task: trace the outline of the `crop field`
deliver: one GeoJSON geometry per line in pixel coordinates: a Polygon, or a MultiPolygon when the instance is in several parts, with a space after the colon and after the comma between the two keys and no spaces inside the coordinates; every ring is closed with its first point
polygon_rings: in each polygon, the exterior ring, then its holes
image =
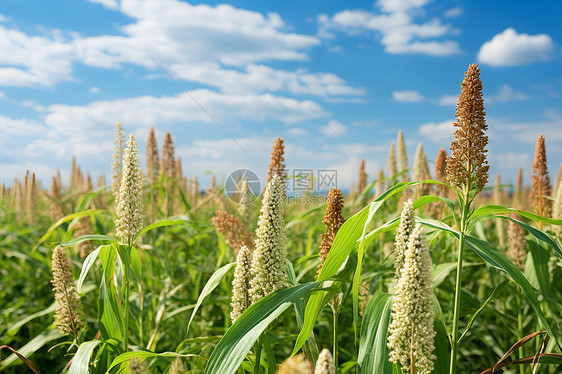
{"type": "MultiPolygon", "coordinates": [[[[421,142],[415,155],[406,155],[405,138],[416,138],[402,130],[388,147],[387,170],[376,175],[367,175],[363,161],[351,189],[326,188],[324,192],[295,191],[288,188],[294,177],[285,171],[286,143],[282,138],[271,139],[272,150],[267,176],[238,171],[224,181],[215,176],[208,187],[184,176],[171,133],[158,143],[152,128],[147,139],[139,139],[119,123],[115,128],[113,174],[95,181],[73,159],[70,180],[66,183],[57,173],[44,189],[32,170],[24,171],[9,185],[0,184],[0,373],[164,373],[253,374],[438,373],[558,373],[562,372],[562,184],[559,165],[550,165],[546,157],[549,138],[538,136],[532,170],[521,170],[515,184],[502,184],[501,176],[490,175],[487,154],[489,142],[479,69],[475,63],[458,76],[462,84],[457,104],[452,142],[444,142],[438,155],[426,155],[421,142]],[[139,157],[139,148],[146,149],[146,160],[139,157]],[[436,160],[431,171],[428,159],[436,160]]],[[[308,183],[318,182],[308,175],[308,183]]]]}

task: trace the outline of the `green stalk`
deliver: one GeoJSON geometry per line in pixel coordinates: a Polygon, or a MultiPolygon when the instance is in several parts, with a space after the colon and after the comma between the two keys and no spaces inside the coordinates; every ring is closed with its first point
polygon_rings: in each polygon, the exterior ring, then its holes
{"type": "MultiPolygon", "coordinates": [[[[522,315],[522,305],[521,290],[518,286],[518,293],[517,297],[518,303],[518,339],[522,339],[523,337],[522,315]]],[[[522,345],[518,350],[519,355],[519,359],[524,357],[524,350],[522,345]]],[[[525,370],[525,369],[524,365],[519,365],[520,370],[520,374],[524,374],[525,370]]]]}
{"type": "Polygon", "coordinates": [[[254,374],[259,374],[261,363],[261,353],[263,342],[263,333],[262,333],[259,338],[256,349],[256,358],[254,368],[254,374]]]}
{"type": "Polygon", "coordinates": [[[449,374],[455,374],[456,372],[457,354],[459,342],[459,321],[461,290],[461,288],[464,243],[465,239],[466,223],[470,205],[468,197],[469,188],[467,184],[465,194],[463,200],[463,204],[461,214],[459,246],[457,264],[457,271],[455,293],[455,299],[453,319],[451,355],[449,374]]]}
{"type": "MultiPolygon", "coordinates": [[[[124,347],[124,352],[128,352],[129,324],[129,297],[130,289],[129,276],[130,260],[128,260],[126,264],[124,264],[125,291],[124,304],[125,308],[124,329],[124,339],[123,343],[124,347]]],[[[129,257],[131,252],[131,238],[130,237],[128,241],[129,257]]]]}
{"type": "Polygon", "coordinates": [[[339,316],[338,312],[337,307],[333,309],[333,357],[334,363],[336,370],[336,374],[338,371],[338,334],[339,316]]]}

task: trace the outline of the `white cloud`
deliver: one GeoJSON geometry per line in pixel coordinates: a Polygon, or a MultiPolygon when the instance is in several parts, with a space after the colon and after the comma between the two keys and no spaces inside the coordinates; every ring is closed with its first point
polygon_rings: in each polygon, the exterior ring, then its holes
{"type": "Polygon", "coordinates": [[[51,86],[59,82],[72,80],[72,61],[74,57],[73,47],[54,32],[52,36],[30,36],[18,30],[10,29],[0,25],[0,65],[0,86],[14,86],[18,87],[29,86],[51,86]]]}
{"type": "Polygon", "coordinates": [[[456,8],[452,8],[444,12],[444,16],[452,18],[457,17],[461,15],[463,10],[461,7],[454,7],[456,8]]]}
{"type": "Polygon", "coordinates": [[[321,131],[324,136],[331,137],[331,138],[343,136],[347,131],[346,126],[341,123],[335,120],[330,120],[327,125],[321,127],[321,131]]]}
{"type": "Polygon", "coordinates": [[[393,91],[392,94],[394,100],[401,102],[419,102],[423,100],[424,100],[424,96],[419,93],[418,91],[412,90],[406,90],[402,91],[393,91]]]}
{"type": "Polygon", "coordinates": [[[365,88],[354,88],[348,85],[339,77],[330,73],[309,73],[303,70],[289,71],[277,70],[264,65],[249,64],[243,71],[222,68],[218,63],[210,63],[206,64],[178,64],[172,65],[171,69],[176,77],[220,88],[225,93],[253,93],[283,91],[287,91],[297,94],[308,94],[320,96],[341,95],[365,95],[365,88]]]}
{"type": "MultiPolygon", "coordinates": [[[[44,35],[31,36],[21,31],[0,26],[0,86],[52,86],[60,82],[72,80],[73,63],[80,62],[90,66],[111,69],[121,68],[125,63],[152,69],[160,69],[154,59],[165,66],[180,64],[190,66],[216,64],[215,72],[225,76],[233,71],[220,72],[223,66],[241,66],[269,60],[308,60],[308,49],[320,44],[320,40],[313,36],[288,32],[289,28],[277,13],[262,13],[236,8],[230,5],[209,6],[204,4],[194,5],[178,0],[125,0],[120,2],[108,0],[91,0],[110,9],[117,10],[134,21],[121,27],[119,35],[98,35],[85,37],[74,32],[63,32],[56,30],[42,30],[44,35]]],[[[348,86],[337,76],[325,73],[311,74],[302,72],[295,78],[286,78],[281,84],[290,85],[285,81],[296,80],[295,88],[306,93],[319,91],[325,94],[355,94],[362,91],[348,86]]],[[[272,69],[274,76],[289,75],[293,72],[276,72],[272,69]]]]}
{"type": "Polygon", "coordinates": [[[58,104],[50,106],[45,121],[60,133],[72,131],[80,134],[105,127],[112,126],[118,121],[147,127],[157,123],[213,123],[212,119],[193,101],[192,97],[220,122],[231,119],[238,120],[262,122],[267,121],[277,121],[285,123],[294,123],[323,117],[329,114],[316,103],[308,100],[300,101],[290,98],[276,96],[269,94],[228,95],[202,89],[170,96],[142,96],[111,101],[97,101],[81,106],[58,104]],[[74,126],[77,122],[81,126],[74,126]]]}
{"type": "Polygon", "coordinates": [[[120,11],[127,16],[133,18],[134,22],[121,28],[124,35],[108,35],[86,38],[76,41],[79,57],[88,64],[103,67],[115,67],[125,63],[154,67],[155,63],[147,52],[163,64],[180,63],[190,64],[212,61],[227,65],[237,65],[268,60],[307,60],[306,50],[321,43],[316,37],[305,35],[285,32],[286,27],[280,16],[276,13],[260,14],[262,13],[236,8],[230,5],[223,4],[212,7],[204,4],[194,5],[179,0],[128,0],[120,2],[120,11]]]}
{"type": "Polygon", "coordinates": [[[441,106],[455,106],[458,100],[458,96],[456,95],[444,95],[439,99],[438,104],[441,106]]]}
{"type": "Polygon", "coordinates": [[[99,87],[94,86],[89,88],[89,92],[94,93],[100,93],[101,91],[99,87]]]}
{"type": "Polygon", "coordinates": [[[457,32],[449,25],[444,24],[438,19],[431,19],[416,23],[416,18],[426,18],[424,13],[420,11],[429,1],[423,0],[406,0],[402,1],[388,0],[381,0],[375,4],[381,9],[380,13],[361,10],[346,10],[338,12],[331,17],[324,15],[318,17],[319,27],[318,36],[331,39],[335,30],[343,31],[351,35],[374,31],[380,35],[380,42],[384,47],[386,52],[395,54],[414,53],[438,56],[447,56],[460,52],[457,42],[450,40],[441,39],[457,32]]]}
{"type": "Polygon", "coordinates": [[[105,7],[109,9],[116,10],[119,8],[119,5],[117,1],[115,0],[87,0],[93,3],[97,3],[101,4],[105,7]]]}
{"type": "Polygon", "coordinates": [[[503,32],[496,35],[489,41],[483,44],[478,53],[478,61],[492,66],[510,66],[525,65],[550,60],[555,47],[553,40],[549,35],[545,34],[531,35],[523,33],[519,34],[516,30],[510,27],[504,30],[503,32]]]}
{"type": "Polygon", "coordinates": [[[375,3],[380,6],[383,11],[388,12],[402,12],[411,10],[416,8],[420,8],[428,4],[432,0],[379,0],[375,3]]]}
{"type": "Polygon", "coordinates": [[[6,97],[6,96],[5,92],[1,91],[0,92],[0,100],[5,99],[6,97]]]}
{"type": "Polygon", "coordinates": [[[485,97],[485,102],[491,103],[496,102],[507,102],[511,101],[526,100],[530,98],[527,95],[521,91],[514,90],[511,86],[507,85],[502,85],[495,94],[489,97],[485,97]]]}
{"type": "Polygon", "coordinates": [[[419,133],[424,136],[431,141],[437,143],[443,143],[452,139],[454,130],[453,121],[445,121],[441,122],[432,122],[421,125],[418,130],[419,133]]]}

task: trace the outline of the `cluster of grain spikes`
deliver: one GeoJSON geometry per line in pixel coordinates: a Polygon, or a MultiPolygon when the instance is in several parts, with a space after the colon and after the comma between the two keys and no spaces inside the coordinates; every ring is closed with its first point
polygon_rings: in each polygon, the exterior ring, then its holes
{"type": "MultiPolygon", "coordinates": [[[[540,134],[537,140],[533,164],[532,165],[531,188],[530,194],[529,196],[531,203],[538,215],[545,217],[550,217],[552,210],[552,203],[549,199],[551,193],[550,178],[548,173],[544,135],[540,134]]],[[[539,221],[539,228],[542,228],[542,223],[539,221]]]]}
{"type": "Polygon", "coordinates": [[[397,280],[394,299],[392,306],[392,321],[389,327],[389,336],[390,360],[398,364],[403,372],[430,374],[433,370],[435,357],[433,353],[435,332],[433,322],[433,306],[432,263],[421,224],[416,225],[415,222],[412,202],[408,200],[404,207],[396,237],[395,279],[397,280]]]}
{"type": "Polygon", "coordinates": [[[243,222],[231,214],[225,211],[217,211],[211,221],[211,222],[219,233],[224,236],[226,244],[230,246],[237,256],[239,252],[244,246],[251,251],[254,249],[253,241],[255,236],[251,232],[247,231],[243,222]]]}

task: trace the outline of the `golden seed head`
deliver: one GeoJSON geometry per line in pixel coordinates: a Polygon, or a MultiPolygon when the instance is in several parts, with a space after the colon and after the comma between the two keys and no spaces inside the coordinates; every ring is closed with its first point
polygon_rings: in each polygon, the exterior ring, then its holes
{"type": "Polygon", "coordinates": [[[453,126],[458,128],[454,134],[455,139],[451,143],[452,155],[447,158],[447,178],[450,184],[459,188],[463,186],[473,189],[479,194],[487,183],[489,166],[486,158],[488,138],[484,133],[487,129],[482,92],[482,85],[479,68],[476,64],[471,64],[468,69],[463,80],[455,114],[457,118],[453,126]]]}
{"type": "Polygon", "coordinates": [[[164,144],[162,150],[162,155],[160,168],[160,172],[164,174],[167,179],[170,179],[174,177],[176,173],[175,168],[176,167],[174,149],[172,139],[170,132],[167,132],[165,137],[164,144]]]}
{"type": "MultiPolygon", "coordinates": [[[[115,127],[115,133],[114,148],[113,161],[111,166],[113,171],[112,176],[112,193],[114,197],[116,206],[118,202],[118,197],[121,180],[121,162],[123,151],[123,146],[124,136],[121,123],[119,121],[115,127]]],[[[75,168],[75,160],[73,157],[73,171],[75,168]]]]}
{"type": "Polygon", "coordinates": [[[389,174],[389,178],[393,178],[397,172],[397,163],[395,149],[395,145],[396,144],[392,143],[390,148],[389,151],[387,163],[387,166],[389,174]]]}

